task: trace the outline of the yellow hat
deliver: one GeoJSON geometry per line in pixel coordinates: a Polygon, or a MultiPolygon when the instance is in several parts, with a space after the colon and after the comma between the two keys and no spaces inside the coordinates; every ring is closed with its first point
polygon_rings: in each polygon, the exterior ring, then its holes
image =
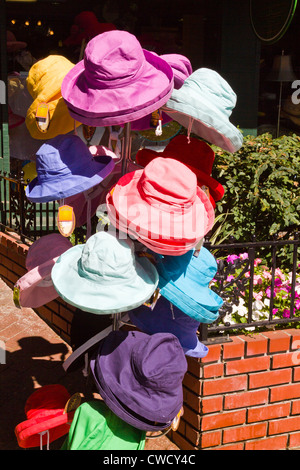
{"type": "Polygon", "coordinates": [[[27,111],[25,122],[28,130],[33,138],[38,139],[45,140],[53,138],[61,134],[67,134],[73,130],[75,125],[77,127],[81,124],[74,120],[70,115],[61,94],[61,85],[65,76],[75,65],[63,56],[55,55],[51,55],[46,58],[42,59],[37,62],[30,68],[26,83],[28,91],[34,100],[27,111]],[[39,112],[42,118],[38,119],[39,112]]]}

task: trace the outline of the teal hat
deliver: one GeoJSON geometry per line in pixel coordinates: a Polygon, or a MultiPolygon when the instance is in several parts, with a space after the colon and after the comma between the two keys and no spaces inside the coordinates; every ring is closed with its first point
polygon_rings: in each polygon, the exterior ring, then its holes
{"type": "Polygon", "coordinates": [[[135,254],[134,243],[130,238],[121,239],[113,233],[101,231],[91,236],[85,244],[73,246],[59,257],[52,268],[51,275],[53,284],[60,297],[68,303],[88,312],[99,314],[110,314],[128,311],[139,306],[150,299],[158,284],[158,274],[155,267],[150,260],[145,257],[139,257],[135,254]]]}
{"type": "Polygon", "coordinates": [[[215,71],[205,68],[200,68],[187,77],[180,89],[174,89],[170,98],[162,108],[163,111],[188,130],[188,134],[193,133],[201,137],[210,143],[232,153],[240,149],[243,143],[243,134],[228,120],[236,103],[236,95],[228,83],[215,71]]]}
{"type": "Polygon", "coordinates": [[[183,312],[200,323],[211,323],[218,319],[219,314],[219,310],[223,304],[222,298],[208,286],[217,272],[217,264],[213,255],[203,246],[199,253],[194,249],[181,256],[163,256],[155,255],[157,261],[156,266],[159,276],[159,287],[161,295],[183,312]]]}
{"type": "Polygon", "coordinates": [[[102,400],[94,400],[81,404],[76,410],[68,434],[60,450],[143,450],[145,445],[145,440],[146,432],[135,428],[118,417],[112,412],[102,400]]]}

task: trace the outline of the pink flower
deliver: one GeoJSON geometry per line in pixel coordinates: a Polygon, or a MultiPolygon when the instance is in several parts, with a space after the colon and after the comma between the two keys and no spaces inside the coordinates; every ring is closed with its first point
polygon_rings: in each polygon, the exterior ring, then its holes
{"type": "Polygon", "coordinates": [[[253,298],[254,296],[255,300],[262,300],[263,296],[263,292],[261,291],[258,293],[253,293],[253,298]]]}
{"type": "Polygon", "coordinates": [[[279,309],[277,308],[273,308],[272,313],[274,315],[276,315],[279,309]]]}
{"type": "Polygon", "coordinates": [[[229,282],[234,279],[234,276],[233,275],[229,275],[229,277],[228,275],[226,281],[229,282]]]}
{"type": "Polygon", "coordinates": [[[298,309],[299,311],[300,307],[300,298],[298,301],[298,298],[295,302],[295,306],[297,310],[298,309]]]}
{"type": "Polygon", "coordinates": [[[290,316],[290,310],[288,309],[284,309],[282,316],[285,318],[289,318],[290,316]]]}
{"type": "Polygon", "coordinates": [[[239,257],[243,260],[248,259],[248,253],[241,253],[239,257]]]}
{"type": "Polygon", "coordinates": [[[265,270],[264,272],[263,270],[262,276],[266,279],[271,280],[272,278],[272,277],[271,273],[265,270]]]}
{"type": "Polygon", "coordinates": [[[262,279],[260,275],[254,275],[253,277],[254,285],[261,284],[262,284],[263,280],[262,282],[262,279]]]}
{"type": "Polygon", "coordinates": [[[256,258],[254,261],[254,266],[258,266],[258,263],[259,265],[262,261],[260,258],[256,258]]]}
{"type": "Polygon", "coordinates": [[[233,261],[240,258],[238,256],[233,254],[234,255],[228,255],[227,259],[227,263],[228,262],[233,264],[235,262],[233,261]]]}
{"type": "Polygon", "coordinates": [[[275,278],[274,285],[277,287],[282,285],[282,280],[278,278],[275,278]]]}

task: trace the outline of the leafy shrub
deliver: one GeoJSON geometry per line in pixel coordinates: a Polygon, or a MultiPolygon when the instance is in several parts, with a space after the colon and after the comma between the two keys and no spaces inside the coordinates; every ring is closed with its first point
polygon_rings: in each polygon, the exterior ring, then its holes
{"type": "Polygon", "coordinates": [[[244,137],[244,143],[240,150],[232,154],[213,146],[215,153],[215,159],[212,176],[220,182],[225,188],[225,195],[217,204],[216,213],[227,213],[226,218],[222,220],[220,235],[223,239],[234,233],[234,238],[238,241],[250,241],[254,234],[258,240],[270,240],[276,234],[283,238],[289,238],[300,228],[300,137],[296,135],[290,136],[283,136],[273,140],[271,134],[264,134],[256,137],[248,136],[244,137]]]}

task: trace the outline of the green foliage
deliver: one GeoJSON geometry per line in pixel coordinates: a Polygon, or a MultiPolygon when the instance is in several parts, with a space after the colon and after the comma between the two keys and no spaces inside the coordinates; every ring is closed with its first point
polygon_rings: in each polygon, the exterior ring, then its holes
{"type": "Polygon", "coordinates": [[[246,135],[242,149],[232,154],[213,146],[215,153],[215,160],[212,176],[220,182],[225,188],[225,196],[217,203],[216,214],[226,213],[226,217],[215,224],[214,231],[218,230],[219,237],[225,239],[233,232],[236,241],[250,241],[254,233],[258,240],[264,241],[272,239],[274,235],[279,233],[282,238],[290,238],[300,227],[300,137],[296,135],[290,136],[283,136],[276,139],[272,138],[271,134],[265,134],[255,137],[246,135]]]}

